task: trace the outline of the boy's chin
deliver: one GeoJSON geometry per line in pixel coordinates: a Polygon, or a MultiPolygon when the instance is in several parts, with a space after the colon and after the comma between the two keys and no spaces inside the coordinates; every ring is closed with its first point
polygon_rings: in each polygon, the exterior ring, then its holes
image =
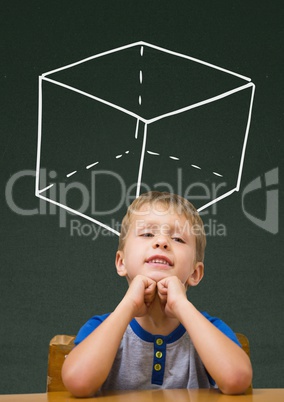
{"type": "Polygon", "coordinates": [[[159,282],[164,279],[170,276],[169,273],[162,271],[155,271],[146,275],[148,278],[158,283],[159,282]]]}

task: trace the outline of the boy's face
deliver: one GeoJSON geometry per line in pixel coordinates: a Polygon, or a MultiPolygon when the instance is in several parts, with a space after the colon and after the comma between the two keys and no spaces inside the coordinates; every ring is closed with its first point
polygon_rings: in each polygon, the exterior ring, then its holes
{"type": "Polygon", "coordinates": [[[169,276],[177,276],[184,285],[196,285],[194,279],[195,271],[198,270],[202,275],[198,277],[200,282],[203,274],[203,262],[195,262],[196,252],[196,240],[190,223],[183,214],[178,214],[175,210],[160,203],[155,205],[145,204],[141,207],[139,211],[133,214],[123,251],[117,251],[116,262],[118,274],[122,276],[126,276],[130,283],[136,275],[140,274],[148,277],[157,282],[169,276]]]}

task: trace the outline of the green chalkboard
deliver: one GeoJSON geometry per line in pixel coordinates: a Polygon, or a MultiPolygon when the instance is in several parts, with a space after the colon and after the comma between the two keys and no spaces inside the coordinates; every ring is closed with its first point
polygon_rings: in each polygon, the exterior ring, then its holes
{"type": "Polygon", "coordinates": [[[221,0],[217,2],[167,1],[35,1],[24,2],[14,0],[3,2],[1,29],[1,176],[3,192],[1,232],[1,258],[0,393],[45,392],[49,340],[56,334],[76,334],[81,325],[91,316],[113,310],[127,289],[127,281],[117,276],[114,261],[121,221],[128,205],[138,194],[149,189],[170,190],[185,196],[200,210],[207,233],[205,276],[199,286],[189,291],[188,297],[198,308],[223,319],[237,332],[243,333],[249,338],[254,372],[254,387],[284,387],[281,375],[284,368],[283,326],[284,278],[280,216],[280,172],[283,165],[282,58],[283,50],[283,8],[279,0],[271,5],[254,0],[247,2],[221,0]]]}

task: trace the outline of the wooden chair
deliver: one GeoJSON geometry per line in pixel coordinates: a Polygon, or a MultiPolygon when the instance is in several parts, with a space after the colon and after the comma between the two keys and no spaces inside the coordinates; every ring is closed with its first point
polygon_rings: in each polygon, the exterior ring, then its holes
{"type": "MultiPolygon", "coordinates": [[[[67,355],[70,353],[74,346],[74,342],[75,336],[63,335],[57,335],[51,339],[49,346],[48,364],[47,379],[47,392],[58,391],[67,391],[62,381],[61,375],[61,371],[63,363],[67,355]]],[[[248,339],[244,334],[236,333],[238,339],[241,344],[243,349],[248,355],[250,358],[250,351],[248,339]]],[[[252,389],[252,385],[246,392],[246,393],[250,393],[252,389]]]]}
{"type": "Polygon", "coordinates": [[[241,345],[243,350],[246,352],[249,357],[250,357],[250,348],[248,338],[244,335],[240,333],[236,333],[236,335],[241,345]]]}
{"type": "Polygon", "coordinates": [[[75,336],[63,335],[57,335],[52,338],[49,344],[48,366],[47,375],[47,392],[58,391],[67,391],[62,381],[61,374],[61,370],[66,356],[70,353],[74,346],[74,342],[75,336]]]}
{"type": "MultiPolygon", "coordinates": [[[[245,351],[249,358],[250,358],[250,348],[248,338],[244,335],[240,333],[236,333],[238,339],[241,345],[243,350],[245,351]]],[[[247,388],[246,394],[248,394],[252,393],[253,386],[252,383],[248,389],[247,388]]]]}

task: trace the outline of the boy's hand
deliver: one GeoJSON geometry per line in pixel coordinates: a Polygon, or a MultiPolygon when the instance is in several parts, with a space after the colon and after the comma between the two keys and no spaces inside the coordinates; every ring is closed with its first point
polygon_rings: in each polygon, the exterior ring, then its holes
{"type": "Polygon", "coordinates": [[[133,309],[133,317],[140,317],[146,314],[149,307],[153,301],[155,297],[156,293],[156,286],[157,286],[156,282],[149,278],[145,276],[141,275],[137,275],[133,280],[130,285],[128,290],[124,298],[130,302],[131,302],[133,309]]]}
{"type": "Polygon", "coordinates": [[[160,299],[162,306],[164,306],[165,312],[168,317],[175,318],[177,317],[178,309],[182,302],[187,301],[186,292],[186,288],[179,279],[175,276],[171,276],[162,280],[157,283],[157,287],[158,295],[160,299]]]}

